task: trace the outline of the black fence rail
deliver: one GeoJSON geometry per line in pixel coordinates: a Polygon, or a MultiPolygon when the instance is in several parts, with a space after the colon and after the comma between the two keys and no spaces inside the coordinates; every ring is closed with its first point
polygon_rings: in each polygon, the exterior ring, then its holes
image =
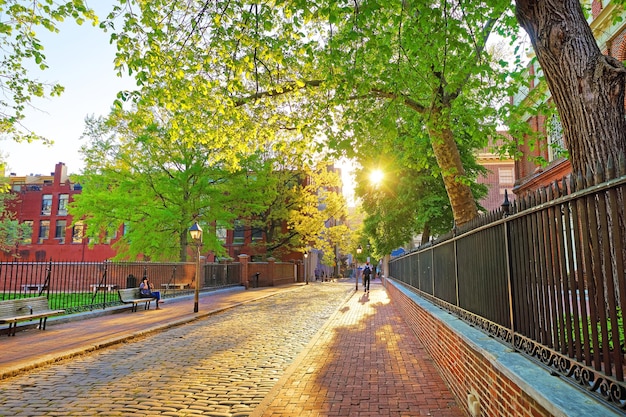
{"type": "MultiPolygon", "coordinates": [[[[0,262],[0,300],[46,295],[52,309],[65,309],[67,314],[120,305],[117,289],[138,287],[143,277],[148,277],[155,290],[159,290],[164,298],[193,293],[195,289],[195,263],[159,263],[137,262],[92,262],[88,263],[66,262],[23,262],[18,260],[10,262],[0,262]]],[[[240,284],[240,263],[218,264],[206,263],[201,265],[201,290],[240,284]]]]}
{"type": "Polygon", "coordinates": [[[626,184],[626,163],[621,159],[618,178],[611,162],[606,168],[605,176],[573,176],[509,204],[507,195],[501,209],[390,262],[390,276],[411,286],[420,294],[509,345],[556,373],[623,412],[626,408],[626,385],[624,381],[626,333],[622,314],[626,300],[626,280],[624,274],[626,243],[624,196],[626,184]]]}
{"type": "Polygon", "coordinates": [[[237,263],[228,263],[224,264],[212,263],[202,264],[203,268],[201,275],[204,279],[203,283],[203,287],[218,287],[236,285],[240,285],[241,268],[241,264],[237,263]]]}

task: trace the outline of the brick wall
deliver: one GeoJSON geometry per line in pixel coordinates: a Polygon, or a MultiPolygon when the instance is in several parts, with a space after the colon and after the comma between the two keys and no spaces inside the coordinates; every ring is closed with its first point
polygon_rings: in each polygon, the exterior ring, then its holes
{"type": "Polygon", "coordinates": [[[423,304],[429,304],[429,310],[415,301],[418,297],[398,287],[391,281],[386,280],[385,285],[393,303],[424,345],[460,404],[471,417],[515,416],[520,417],[567,416],[614,416],[619,415],[612,410],[559,379],[521,355],[444,311],[424,300],[423,304]],[[470,395],[477,399],[478,408],[472,409],[468,400],[470,395]]]}
{"type": "Polygon", "coordinates": [[[241,274],[241,281],[242,285],[247,285],[247,287],[254,287],[257,285],[256,278],[256,273],[259,273],[258,286],[260,287],[279,286],[303,281],[302,273],[303,273],[302,263],[282,262],[276,262],[274,258],[269,258],[267,262],[249,262],[249,255],[240,255],[238,260],[242,263],[241,274]]]}

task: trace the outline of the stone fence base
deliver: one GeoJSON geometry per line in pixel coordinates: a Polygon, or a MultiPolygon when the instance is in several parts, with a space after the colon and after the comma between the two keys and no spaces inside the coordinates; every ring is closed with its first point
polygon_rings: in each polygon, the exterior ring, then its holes
{"type": "Polygon", "coordinates": [[[469,416],[478,417],[514,416],[519,417],[564,416],[618,416],[622,415],[557,377],[527,358],[417,295],[403,284],[392,279],[383,279],[384,284],[391,300],[432,357],[443,377],[469,416]]]}

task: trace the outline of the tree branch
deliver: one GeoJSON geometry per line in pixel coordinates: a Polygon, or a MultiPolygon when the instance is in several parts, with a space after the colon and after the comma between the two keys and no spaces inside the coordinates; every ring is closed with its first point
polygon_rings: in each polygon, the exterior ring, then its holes
{"type": "MultiPolygon", "coordinates": [[[[265,97],[271,97],[278,96],[290,93],[294,91],[310,87],[318,87],[322,85],[323,80],[309,80],[298,82],[293,81],[267,91],[262,91],[234,101],[235,107],[240,107],[252,101],[258,100],[265,97]]],[[[428,110],[422,105],[412,99],[401,94],[386,91],[376,88],[372,88],[368,94],[357,96],[352,96],[348,98],[352,100],[373,97],[392,99],[401,99],[406,106],[420,113],[424,113],[428,110]]]]}
{"type": "Polygon", "coordinates": [[[319,87],[323,82],[323,80],[307,80],[309,81],[294,82],[296,81],[289,82],[281,86],[275,87],[266,91],[261,91],[243,98],[234,101],[235,107],[243,106],[249,102],[258,100],[265,97],[272,97],[287,94],[308,87],[319,87]]]}
{"type": "Polygon", "coordinates": [[[376,88],[372,88],[371,91],[370,96],[377,97],[392,99],[401,99],[406,106],[420,113],[426,113],[426,108],[412,99],[401,94],[384,91],[376,88]]]}

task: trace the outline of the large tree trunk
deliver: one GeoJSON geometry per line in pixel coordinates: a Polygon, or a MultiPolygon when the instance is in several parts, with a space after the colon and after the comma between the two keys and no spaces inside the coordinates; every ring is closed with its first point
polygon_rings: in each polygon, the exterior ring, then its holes
{"type": "Polygon", "coordinates": [[[624,86],[626,70],[623,64],[612,57],[604,56],[597,45],[590,27],[585,18],[579,0],[516,0],[516,13],[518,21],[528,34],[559,113],[574,172],[581,172],[584,176],[589,169],[594,174],[599,163],[605,166],[610,155],[616,161],[619,154],[626,152],[626,122],[624,108],[624,86]]]}
{"type": "MultiPolygon", "coordinates": [[[[616,163],[626,150],[626,121],[624,108],[626,69],[622,63],[611,57],[602,55],[589,25],[585,19],[579,0],[516,0],[516,14],[521,25],[528,33],[560,116],[574,172],[586,176],[589,172],[602,178],[610,156],[616,163]]],[[[617,290],[622,273],[616,266],[616,258],[612,255],[610,261],[593,257],[591,270],[608,270],[602,262],[611,262],[612,274],[601,279],[607,280],[613,278],[616,290],[615,299],[620,300],[617,290]]],[[[610,231],[614,223],[623,224],[624,219],[614,218],[609,211],[607,218],[610,231]]],[[[626,248],[626,234],[611,237],[615,241],[621,240],[621,247],[626,248]]],[[[598,241],[590,244],[601,248],[606,242],[598,241]]],[[[622,259],[626,258],[626,250],[622,248],[622,259]]]]}
{"type": "Polygon", "coordinates": [[[450,202],[454,218],[456,225],[462,225],[475,218],[478,214],[477,206],[471,190],[465,179],[465,170],[463,166],[458,148],[452,131],[449,127],[449,120],[446,120],[445,112],[437,108],[433,108],[431,114],[433,123],[428,128],[432,146],[438,165],[441,170],[444,183],[450,202]]]}

